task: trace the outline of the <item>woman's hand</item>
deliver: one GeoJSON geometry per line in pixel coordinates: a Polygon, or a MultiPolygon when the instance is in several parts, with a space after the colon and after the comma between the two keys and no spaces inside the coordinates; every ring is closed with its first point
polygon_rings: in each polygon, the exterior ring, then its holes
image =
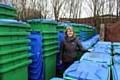
{"type": "Polygon", "coordinates": [[[92,52],[94,50],[92,49],[88,49],[88,52],[92,52]]]}
{"type": "Polygon", "coordinates": [[[60,64],[62,64],[62,60],[60,60],[60,64]]]}

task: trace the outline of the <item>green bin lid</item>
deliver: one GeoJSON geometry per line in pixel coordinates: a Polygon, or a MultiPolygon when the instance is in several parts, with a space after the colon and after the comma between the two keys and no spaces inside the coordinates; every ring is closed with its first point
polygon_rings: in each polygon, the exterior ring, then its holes
{"type": "Polygon", "coordinates": [[[17,17],[17,15],[16,14],[12,14],[4,12],[0,12],[0,15],[4,15],[8,16],[17,17]]]}
{"type": "Polygon", "coordinates": [[[18,27],[31,28],[31,26],[25,22],[15,20],[5,19],[0,19],[0,26],[14,26],[18,27]]]}
{"type": "Polygon", "coordinates": [[[57,21],[49,19],[30,19],[32,20],[27,20],[27,22],[32,23],[38,22],[43,23],[56,24],[57,24],[57,21]]]}
{"type": "Polygon", "coordinates": [[[17,9],[13,6],[8,4],[3,4],[5,3],[0,2],[0,8],[10,9],[11,10],[15,11],[17,9]]]}

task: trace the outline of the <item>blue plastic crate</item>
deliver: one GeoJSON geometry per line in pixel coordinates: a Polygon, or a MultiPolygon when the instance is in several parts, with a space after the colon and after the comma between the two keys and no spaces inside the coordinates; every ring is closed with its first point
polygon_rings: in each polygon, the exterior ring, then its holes
{"type": "Polygon", "coordinates": [[[105,48],[99,48],[95,47],[91,49],[93,49],[93,52],[95,52],[107,54],[111,54],[111,52],[112,54],[111,49],[105,48]]]}
{"type": "Polygon", "coordinates": [[[63,42],[64,36],[64,32],[60,32],[59,31],[58,36],[59,46],[62,40],[63,42]]]}
{"type": "Polygon", "coordinates": [[[49,79],[52,80],[63,80],[65,79],[54,77],[56,78],[49,79]]]}
{"type": "Polygon", "coordinates": [[[96,36],[99,36],[97,35],[95,36],[90,39],[86,41],[82,41],[81,43],[84,48],[91,48],[96,42],[97,44],[97,42],[99,39],[100,38],[96,36]]]}
{"type": "Polygon", "coordinates": [[[71,78],[71,80],[73,79],[76,80],[109,80],[110,78],[110,69],[106,64],[100,63],[96,63],[86,62],[82,62],[76,61],[78,62],[73,62],[75,63],[71,65],[64,73],[64,78],[71,78]]]}
{"type": "Polygon", "coordinates": [[[0,22],[4,23],[15,24],[28,24],[25,22],[15,20],[5,19],[0,19],[0,22]]]}
{"type": "Polygon", "coordinates": [[[120,46],[113,46],[113,49],[120,49],[120,46]]]}
{"type": "Polygon", "coordinates": [[[43,79],[44,73],[43,75],[44,69],[43,62],[40,70],[39,66],[40,67],[39,65],[38,68],[39,69],[32,69],[29,73],[29,79],[36,80],[45,80],[43,79]]]}
{"type": "Polygon", "coordinates": [[[43,61],[38,61],[37,63],[33,63],[30,65],[29,66],[30,72],[34,72],[36,70],[40,71],[42,68],[43,63],[42,65],[43,61]]]}
{"type": "Polygon", "coordinates": [[[59,52],[57,54],[57,62],[56,60],[57,64],[56,68],[59,69],[63,68],[63,66],[64,65],[60,64],[60,45],[64,38],[64,32],[60,32],[58,33],[58,37],[59,45],[58,43],[59,48],[59,52]]]}
{"type": "Polygon", "coordinates": [[[32,42],[27,45],[30,46],[31,46],[31,50],[28,51],[32,53],[37,53],[42,51],[41,47],[42,49],[42,37],[41,33],[36,33],[38,32],[34,33],[36,32],[32,32],[31,35],[28,36],[28,40],[29,38],[32,42]]]}
{"type": "MultiPolygon", "coordinates": [[[[48,23],[57,23],[57,21],[49,19],[32,19],[33,22],[37,22],[48,23]]],[[[27,20],[28,22],[32,20],[27,20]]]]}
{"type": "Polygon", "coordinates": [[[112,47],[112,43],[110,42],[99,42],[93,47],[102,48],[106,48],[111,49],[112,47]]]}
{"type": "Polygon", "coordinates": [[[116,54],[120,54],[120,49],[117,48],[113,50],[113,53],[116,54]]]}
{"type": "Polygon", "coordinates": [[[42,37],[41,33],[37,32],[32,32],[31,35],[28,36],[28,39],[32,40],[30,41],[32,42],[27,45],[32,47],[31,50],[27,51],[32,54],[31,58],[30,59],[32,60],[32,64],[29,65],[29,80],[44,80],[44,68],[43,63],[42,48],[42,37]]]}
{"type": "Polygon", "coordinates": [[[95,46],[93,47],[98,48],[106,48],[111,49],[111,46],[107,45],[103,45],[95,44],[95,46]]]}
{"type": "Polygon", "coordinates": [[[111,45],[116,46],[120,46],[120,42],[115,42],[111,45]]]}
{"type": "Polygon", "coordinates": [[[114,64],[112,67],[112,72],[113,80],[120,80],[120,64],[114,64]]]}
{"type": "Polygon", "coordinates": [[[67,23],[63,22],[59,22],[57,26],[59,27],[60,26],[66,27],[71,26],[67,23]]]}
{"type": "Polygon", "coordinates": [[[113,60],[114,64],[120,64],[120,56],[116,55],[113,57],[113,60]]]}
{"type": "Polygon", "coordinates": [[[36,62],[41,61],[41,55],[43,54],[39,53],[36,53],[32,54],[32,55],[29,59],[33,60],[32,61],[32,62],[36,62]]]}
{"type": "Polygon", "coordinates": [[[112,65],[112,58],[109,54],[97,53],[92,52],[88,52],[86,53],[81,57],[80,61],[87,61],[101,63],[106,63],[108,65],[112,65]]]}

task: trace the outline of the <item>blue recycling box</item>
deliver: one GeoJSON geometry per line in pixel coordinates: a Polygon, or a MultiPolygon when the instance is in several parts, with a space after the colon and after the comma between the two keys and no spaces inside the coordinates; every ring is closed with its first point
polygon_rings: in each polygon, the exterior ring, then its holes
{"type": "Polygon", "coordinates": [[[70,80],[109,80],[110,78],[110,69],[106,64],[102,63],[98,63],[88,62],[83,62],[77,61],[73,63],[64,73],[64,79],[71,78],[70,80]]]}

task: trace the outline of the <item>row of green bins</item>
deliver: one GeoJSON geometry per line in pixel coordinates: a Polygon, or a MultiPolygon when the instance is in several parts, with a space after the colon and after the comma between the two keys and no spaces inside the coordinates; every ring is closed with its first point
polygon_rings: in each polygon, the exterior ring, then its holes
{"type": "Polygon", "coordinates": [[[49,80],[50,78],[55,77],[56,71],[56,59],[58,51],[58,39],[57,32],[43,32],[42,35],[42,51],[44,59],[44,63],[45,75],[45,80],[49,80]]]}
{"type": "Polygon", "coordinates": [[[30,19],[32,20],[27,20],[27,22],[31,25],[32,31],[41,31],[39,32],[47,31],[52,32],[53,31],[57,31],[56,26],[57,28],[57,21],[53,20],[45,19],[30,19]],[[47,21],[46,22],[46,20],[47,20],[47,21]]]}
{"type": "Polygon", "coordinates": [[[83,24],[79,25],[81,26],[80,29],[82,31],[91,31],[92,30],[92,26],[87,25],[83,24]]]}
{"type": "Polygon", "coordinates": [[[3,19],[1,20],[0,21],[0,80],[21,80],[22,77],[22,80],[27,80],[28,78],[28,69],[27,69],[29,64],[31,63],[31,60],[27,59],[32,55],[27,52],[32,47],[28,47],[27,44],[31,41],[25,38],[30,34],[30,33],[26,31],[26,30],[30,29],[30,25],[27,24],[23,22],[19,22],[15,20],[6,20],[8,19],[4,20],[3,19]]]}
{"type": "Polygon", "coordinates": [[[66,27],[69,27],[70,25],[66,23],[62,22],[58,22],[57,29],[58,32],[64,32],[66,27]]]}
{"type": "Polygon", "coordinates": [[[6,4],[0,2],[0,19],[15,19],[17,16],[15,12],[16,12],[16,8],[10,5],[6,4]]]}
{"type": "Polygon", "coordinates": [[[93,37],[96,33],[95,34],[96,30],[95,31],[94,27],[82,24],[80,26],[80,39],[84,41],[89,39],[93,37]]]}
{"type": "Polygon", "coordinates": [[[44,72],[45,74],[44,73],[45,80],[48,80],[52,78],[53,77],[55,77],[56,71],[56,58],[58,51],[58,35],[57,26],[57,22],[53,20],[45,19],[33,19],[31,20],[27,20],[27,22],[31,24],[32,30],[32,31],[37,32],[41,32],[42,34],[42,52],[44,60],[44,72]]]}

